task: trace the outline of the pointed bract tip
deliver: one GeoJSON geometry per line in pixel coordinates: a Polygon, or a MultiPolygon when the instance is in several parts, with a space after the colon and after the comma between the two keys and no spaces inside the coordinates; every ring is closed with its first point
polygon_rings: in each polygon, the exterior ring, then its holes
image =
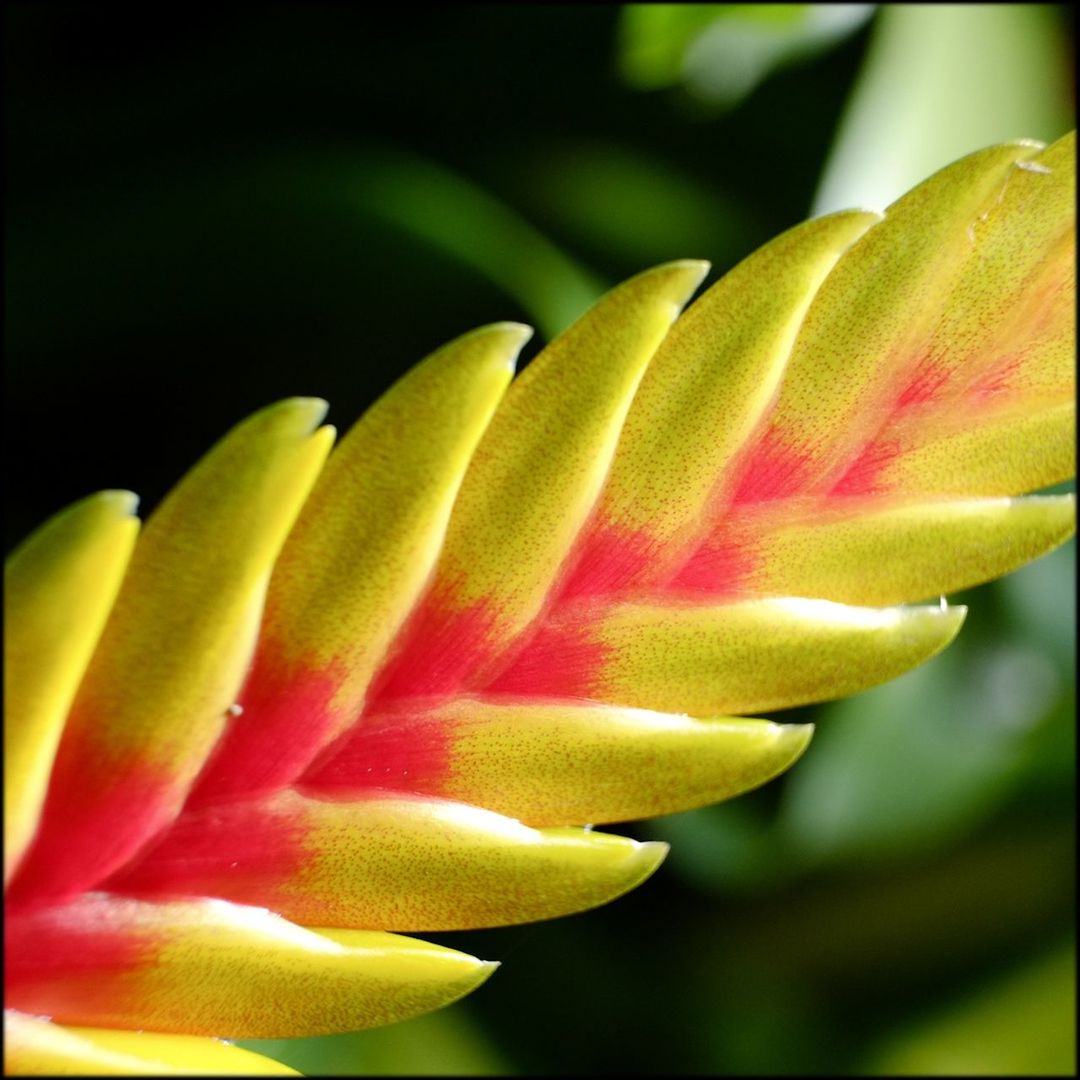
{"type": "Polygon", "coordinates": [[[881,209],[877,209],[866,206],[858,206],[816,215],[810,220],[820,221],[828,219],[846,217],[860,217],[873,219],[874,224],[884,220],[885,214],[881,209]]]}
{"type": "Polygon", "coordinates": [[[776,743],[789,751],[791,755],[790,764],[798,759],[806,750],[815,732],[815,726],[812,722],[803,724],[775,724],[775,733],[776,743]]]}
{"type": "Polygon", "coordinates": [[[293,430],[295,424],[295,434],[301,437],[313,434],[327,414],[329,406],[326,400],[316,397],[295,396],[279,400],[261,408],[249,416],[241,426],[259,427],[263,424],[284,422],[282,433],[293,430]]]}
{"type": "Polygon", "coordinates": [[[118,517],[126,517],[135,516],[140,502],[138,494],[124,489],[107,489],[90,496],[89,499],[98,501],[102,506],[115,512],[118,517]]]}
{"type": "Polygon", "coordinates": [[[513,321],[501,321],[481,326],[461,336],[466,338],[484,335],[500,335],[508,337],[512,341],[516,341],[520,347],[530,340],[534,333],[534,329],[529,325],[513,321]]]}
{"type": "Polygon", "coordinates": [[[687,297],[691,296],[711,270],[711,262],[703,259],[681,259],[665,264],[657,269],[672,269],[684,271],[689,283],[687,297]]]}
{"type": "Polygon", "coordinates": [[[286,400],[283,404],[289,404],[297,410],[298,415],[304,418],[310,425],[309,431],[313,432],[321,423],[326,416],[329,406],[326,400],[316,397],[295,397],[286,400]]]}
{"type": "Polygon", "coordinates": [[[501,321],[479,327],[462,335],[458,342],[472,338],[484,336],[501,337],[506,339],[510,347],[509,353],[505,356],[504,361],[506,367],[511,373],[515,372],[520,351],[532,337],[534,333],[534,329],[526,324],[513,321],[501,321]]]}
{"type": "Polygon", "coordinates": [[[518,336],[523,344],[529,340],[534,334],[534,329],[527,324],[521,323],[514,321],[508,320],[490,324],[480,329],[495,332],[496,331],[518,336]]]}
{"type": "Polygon", "coordinates": [[[670,845],[662,841],[647,841],[639,843],[638,848],[635,854],[639,865],[643,871],[637,883],[647,879],[664,861],[670,850],[670,845]]]}
{"type": "Polygon", "coordinates": [[[660,268],[685,268],[687,271],[699,273],[702,278],[708,273],[711,268],[711,261],[704,259],[699,259],[689,258],[687,259],[678,259],[662,265],[660,268]]]}
{"type": "Polygon", "coordinates": [[[711,265],[707,260],[693,259],[681,259],[664,263],[646,270],[625,282],[619,288],[632,287],[633,283],[646,279],[658,277],[664,279],[659,296],[663,296],[675,306],[677,314],[690,300],[710,270],[711,265]]]}
{"type": "Polygon", "coordinates": [[[937,606],[928,606],[921,609],[927,613],[928,617],[941,619],[947,624],[945,634],[939,649],[943,648],[953,641],[959,632],[968,614],[968,607],[964,605],[949,605],[946,599],[942,598],[942,602],[937,606]]]}

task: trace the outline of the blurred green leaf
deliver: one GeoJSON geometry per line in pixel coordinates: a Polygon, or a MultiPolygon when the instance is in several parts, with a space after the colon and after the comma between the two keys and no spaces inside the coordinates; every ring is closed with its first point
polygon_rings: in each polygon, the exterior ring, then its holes
{"type": "Polygon", "coordinates": [[[1067,54],[1061,34],[1062,6],[1041,4],[882,4],[863,68],[847,106],[814,201],[815,215],[855,206],[881,210],[917,182],[964,154],[994,143],[1019,138],[1036,138],[1050,143],[1075,124],[1067,54]]]}
{"type": "Polygon", "coordinates": [[[1045,947],[1049,927],[1056,940],[1073,921],[1074,875],[1070,860],[1075,843],[1075,828],[1046,822],[1036,828],[1019,828],[1006,822],[960,847],[887,866],[856,864],[761,892],[738,902],[717,896],[711,916],[703,911],[681,928],[683,987],[680,1003],[695,1031],[706,1031],[711,1055],[703,1069],[728,1074],[860,1075],[860,1060],[905,1018],[1008,963],[1045,947]]]}
{"type": "Polygon", "coordinates": [[[410,1076],[501,1076],[513,1074],[468,1013],[468,1005],[459,1004],[407,1021],[358,1033],[302,1039],[270,1040],[245,1040],[237,1044],[287,1064],[307,1075],[410,1076]]]}
{"type": "Polygon", "coordinates": [[[253,315],[265,318],[269,291],[292,303],[352,308],[355,287],[365,278],[383,282],[390,261],[405,262],[400,245],[386,254],[386,226],[482,276],[519,304],[549,339],[584,312],[605,289],[605,283],[579,265],[498,198],[434,161],[388,147],[296,149],[270,145],[241,158],[208,156],[196,165],[125,175],[100,187],[70,193],[59,211],[52,203],[23,209],[9,227],[7,304],[11,314],[9,343],[16,347],[46,348],[76,335],[179,318],[189,321],[250,305],[253,315]],[[180,265],[190,267],[190,286],[181,292],[164,287],[180,265]]]}
{"type": "Polygon", "coordinates": [[[1076,966],[1075,943],[1071,942],[1011,973],[988,987],[980,988],[946,1010],[930,1016],[906,1032],[891,1039],[871,1058],[866,1075],[916,1076],[1076,1076],[1076,966]]]}
{"type": "Polygon", "coordinates": [[[637,268],[686,257],[708,258],[718,270],[739,261],[768,235],[768,229],[755,219],[755,212],[714,183],[706,184],[674,165],[632,147],[607,141],[551,141],[519,156],[514,185],[538,214],[575,242],[575,250],[587,246],[597,259],[616,257],[637,268]]]}
{"type": "Polygon", "coordinates": [[[776,887],[780,881],[797,875],[802,868],[789,852],[782,850],[772,817],[755,811],[756,792],[723,803],[657,819],[642,824],[643,832],[650,838],[663,838],[672,846],[665,866],[698,889],[719,893],[760,893],[776,887]]]}
{"type": "Polygon", "coordinates": [[[1021,780],[1034,731],[1061,718],[1052,709],[1065,691],[1055,665],[1023,639],[1013,637],[984,648],[957,646],[890,684],[832,706],[818,725],[814,746],[786,785],[779,825],[794,846],[809,858],[887,859],[954,840],[985,817],[1021,780]]]}
{"type": "Polygon", "coordinates": [[[1076,540],[1074,536],[1062,547],[996,582],[994,588],[1003,599],[1011,624],[1022,634],[1053,658],[1063,672],[1075,673],[1077,608],[1075,604],[1062,603],[1062,597],[1076,597],[1076,540]]]}
{"type": "Polygon", "coordinates": [[[386,152],[371,156],[362,171],[357,170],[355,194],[359,208],[391,222],[450,253],[489,278],[529,311],[544,336],[550,339],[576,319],[599,297],[606,287],[597,278],[583,270],[526,221],[486,191],[436,163],[401,152],[386,152]]]}
{"type": "Polygon", "coordinates": [[[1075,827],[1069,822],[1026,832],[1014,826],[989,830],[964,848],[928,854],[891,865],[856,864],[803,880],[795,888],[754,899],[736,918],[713,919],[702,929],[714,950],[697,961],[716,972],[724,965],[771,967],[774,978],[805,979],[822,987],[843,986],[888,1000],[907,984],[923,987],[963,970],[964,966],[1023,949],[1046,934],[1045,928],[1072,918],[1075,877],[1068,857],[1075,843],[1075,827]]]}
{"type": "MultiPolygon", "coordinates": [[[[733,5],[721,4],[633,4],[623,5],[619,27],[618,54],[621,73],[630,84],[642,89],[655,89],[675,85],[681,80],[683,55],[689,46],[703,30],[725,15],[733,5]]],[[[802,5],[775,5],[782,10],[781,18],[790,18],[790,10],[802,5]]]]}
{"type": "Polygon", "coordinates": [[[827,49],[863,24],[877,6],[872,4],[723,4],[707,5],[631,4],[624,6],[620,28],[620,65],[627,82],[646,90],[684,83],[689,92],[707,103],[727,108],[736,104],[777,68],[827,49]]]}

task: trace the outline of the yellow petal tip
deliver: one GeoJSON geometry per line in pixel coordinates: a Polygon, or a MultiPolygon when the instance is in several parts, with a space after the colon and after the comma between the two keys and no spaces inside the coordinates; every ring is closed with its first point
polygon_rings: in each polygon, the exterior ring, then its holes
{"type": "Polygon", "coordinates": [[[670,275],[671,280],[672,301],[679,310],[687,303],[711,269],[711,263],[706,260],[696,259],[681,259],[664,264],[647,273],[652,273],[670,275]]]}
{"type": "Polygon", "coordinates": [[[514,321],[502,321],[484,326],[476,333],[501,333],[520,340],[523,345],[533,336],[534,331],[531,326],[514,321]]]}
{"type": "Polygon", "coordinates": [[[649,841],[640,843],[632,858],[638,870],[638,875],[627,885],[627,891],[638,886],[650,877],[661,865],[670,851],[670,844],[660,841],[649,841]]]}
{"type": "Polygon", "coordinates": [[[931,655],[943,649],[950,644],[959,632],[968,614],[968,607],[964,605],[950,605],[943,596],[938,607],[928,606],[924,608],[917,609],[929,619],[940,619],[945,623],[940,642],[931,655]]]}
{"type": "Polygon", "coordinates": [[[284,411],[290,411],[294,413],[298,422],[304,425],[304,433],[309,434],[313,432],[326,416],[329,406],[326,400],[316,397],[293,397],[280,402],[278,406],[271,406],[271,408],[279,407],[284,411]]]}
{"type": "Polygon", "coordinates": [[[786,758],[788,764],[785,768],[794,763],[806,750],[815,732],[815,726],[812,722],[804,724],[777,724],[775,734],[776,746],[787,751],[786,758]]]}
{"type": "Polygon", "coordinates": [[[478,986],[487,981],[502,964],[498,961],[478,961],[478,976],[474,985],[478,986]]]}
{"type": "Polygon", "coordinates": [[[526,324],[513,321],[500,321],[479,327],[462,335],[452,343],[456,347],[475,339],[490,338],[493,348],[488,359],[496,365],[492,370],[503,369],[515,374],[520,351],[534,334],[534,329],[526,324]]]}
{"type": "Polygon", "coordinates": [[[136,514],[140,502],[138,494],[124,489],[107,489],[88,498],[97,502],[102,508],[113,511],[117,517],[130,517],[136,514]]]}

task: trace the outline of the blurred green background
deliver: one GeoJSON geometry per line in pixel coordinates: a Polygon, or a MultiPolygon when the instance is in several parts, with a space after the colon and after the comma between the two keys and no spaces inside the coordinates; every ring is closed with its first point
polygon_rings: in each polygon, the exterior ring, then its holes
{"type": "MultiPolygon", "coordinates": [[[[884,206],[911,185],[963,153],[1005,138],[1056,139],[1074,125],[1073,14],[1059,5],[595,5],[392,7],[308,4],[147,9],[9,3],[5,8],[7,549],[61,505],[104,486],[135,489],[147,512],[206,447],[244,414],[284,395],[323,395],[342,430],[411,364],[451,337],[490,320],[521,319],[549,340],[609,285],[668,258],[708,257],[717,276],[770,237],[811,214],[850,205],[884,206]]],[[[807,755],[785,778],[727,804],[618,830],[673,843],[669,861],[645,887],[607,908],[552,923],[429,937],[505,963],[486,987],[452,1009],[388,1029],[332,1038],[249,1044],[314,1074],[1071,1074],[1075,1072],[1075,551],[1073,543],[1005,580],[950,599],[972,605],[965,631],[945,654],[894,683],[841,703],[798,711],[819,726],[807,755]]]]}

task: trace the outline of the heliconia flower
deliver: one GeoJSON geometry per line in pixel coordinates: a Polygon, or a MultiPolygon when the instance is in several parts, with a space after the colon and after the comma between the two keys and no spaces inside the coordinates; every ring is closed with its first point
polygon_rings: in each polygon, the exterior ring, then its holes
{"type": "Polygon", "coordinates": [[[907,671],[949,644],[965,613],[940,597],[1007,572],[1063,542],[1075,528],[1072,496],[1020,496],[1074,474],[1074,138],[1045,147],[1024,141],[988,148],[936,174],[886,211],[837,213],[793,228],[740,264],[679,317],[707,266],[679,261],[643,273],[610,292],[510,383],[527,328],[504,322],[465,335],[427,358],[373,406],[333,451],[321,401],[294,398],[262,410],[233,430],[177,486],[138,534],[133,495],[103,491],[59,513],[12,555],[6,574],[5,823],[8,1072],[289,1072],[284,1066],[217,1040],[345,1032],[390,1022],[447,1004],[482,984],[496,965],[395,933],[481,927],[544,919],[602,904],[643,882],[667,849],[592,830],[593,825],[695,808],[756,787],[789,767],[807,747],[811,727],[744,717],[857,692],[907,671]]]}

